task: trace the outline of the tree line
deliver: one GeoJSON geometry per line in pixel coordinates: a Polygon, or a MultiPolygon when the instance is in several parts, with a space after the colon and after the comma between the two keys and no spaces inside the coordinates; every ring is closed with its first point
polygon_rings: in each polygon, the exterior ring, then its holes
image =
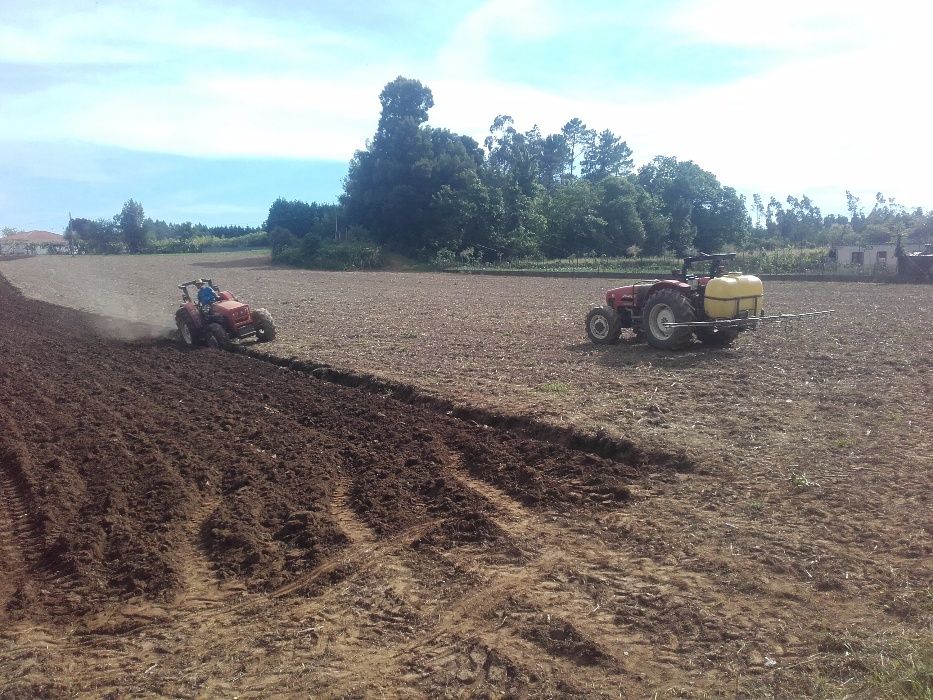
{"type": "MultiPolygon", "coordinates": [[[[276,258],[285,262],[312,264],[332,255],[344,261],[379,259],[370,252],[383,249],[426,261],[467,253],[480,257],[506,259],[537,257],[558,258],[576,255],[636,256],[704,250],[821,245],[828,243],[881,243],[902,235],[911,243],[933,237],[933,212],[906,208],[879,193],[870,210],[848,191],[848,215],[824,215],[808,196],[788,196],[785,202],[754,195],[750,211],[744,197],[693,162],[660,155],[635,170],[632,150],[623,138],[607,129],[596,131],[574,116],[557,133],[545,134],[536,126],[522,132],[509,115],[496,116],[482,145],[472,138],[426,124],[434,103],[432,91],[418,80],[399,77],[387,84],[379,95],[381,111],[374,135],[353,155],[338,204],[325,204],[280,198],[273,202],[263,225],[276,258]]],[[[255,234],[260,228],[165,223],[146,218],[141,204],[131,199],[113,219],[71,219],[65,234],[88,252],[146,252],[155,242],[209,236],[227,239],[255,234]]]]}
{"type": "Polygon", "coordinates": [[[380,96],[381,114],[374,137],[352,158],[341,202],[348,223],[362,228],[381,246],[417,257],[429,257],[440,252],[476,248],[507,257],[536,256],[558,257],[586,251],[598,254],[657,254],[667,249],[681,252],[696,245],[712,249],[742,241],[750,222],[741,196],[694,163],[661,156],[634,172],[631,147],[611,130],[595,131],[578,118],[571,118],[558,133],[543,134],[537,126],[521,132],[508,114],[495,117],[482,148],[474,139],[425,124],[434,99],[431,90],[416,80],[400,77],[386,85],[380,96]]]}
{"type": "Polygon", "coordinates": [[[169,241],[186,242],[199,237],[210,237],[222,239],[239,238],[262,231],[261,227],[227,226],[207,226],[190,222],[171,223],[146,217],[142,204],[130,198],[124,204],[120,212],[109,219],[105,218],[93,219],[70,217],[64,235],[74,249],[89,253],[104,254],[156,252],[158,243],[169,241]]]}
{"type": "Polygon", "coordinates": [[[819,207],[806,195],[799,197],[787,196],[786,205],[772,197],[766,205],[758,194],[753,196],[754,225],[750,233],[749,243],[764,247],[798,246],[835,244],[872,245],[887,243],[899,238],[914,244],[933,240],[933,212],[924,212],[922,208],[909,209],[879,191],[868,211],[858,197],[846,190],[848,216],[837,214],[822,215],[819,207]]]}
{"type": "MultiPolygon", "coordinates": [[[[849,215],[824,215],[808,196],[788,196],[785,203],[754,195],[751,214],[743,196],[691,161],[660,155],[636,170],[629,144],[609,129],[596,132],[575,116],[556,133],[544,135],[537,126],[521,132],[508,114],[496,117],[482,146],[472,138],[426,124],[433,102],[432,90],[417,80],[399,77],[385,86],[380,96],[381,111],[375,134],[352,158],[339,206],[277,200],[270,209],[267,230],[279,227],[297,239],[342,236],[422,259],[464,251],[498,258],[682,254],[689,250],[717,251],[726,248],[768,248],[846,243],[879,243],[903,234],[909,241],[927,240],[933,235],[933,213],[907,209],[879,193],[868,213],[858,198],[848,192],[849,215]]],[[[283,249],[289,241],[279,236],[283,249]]]]}

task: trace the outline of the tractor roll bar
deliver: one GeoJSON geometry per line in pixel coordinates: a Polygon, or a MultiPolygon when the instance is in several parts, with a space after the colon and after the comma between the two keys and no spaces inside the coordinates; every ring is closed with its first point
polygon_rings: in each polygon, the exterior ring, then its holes
{"type": "Polygon", "coordinates": [[[715,276],[718,263],[724,260],[732,260],[736,257],[736,253],[727,253],[711,254],[700,252],[695,256],[685,257],[683,263],[681,273],[681,277],[686,278],[689,268],[692,263],[706,261],[713,261],[710,270],[710,276],[715,276]]]}
{"type": "MultiPolygon", "coordinates": [[[[182,290],[189,286],[194,286],[197,280],[190,280],[192,281],[185,282],[178,285],[177,284],[177,288],[182,290]]],[[[203,282],[209,286],[214,287],[212,280],[213,279],[203,278],[203,282]]]]}

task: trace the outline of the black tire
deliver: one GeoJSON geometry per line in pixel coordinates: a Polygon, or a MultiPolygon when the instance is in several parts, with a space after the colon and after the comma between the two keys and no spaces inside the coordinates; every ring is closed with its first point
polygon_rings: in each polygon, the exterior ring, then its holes
{"type": "Polygon", "coordinates": [[[696,320],[695,310],[685,295],[674,289],[664,288],[651,295],[644,306],[641,325],[649,344],[659,349],[672,350],[681,350],[690,343],[693,333],[692,328],[665,328],[661,322],[688,323],[696,320]]]}
{"type": "Polygon", "coordinates": [[[209,323],[205,329],[205,340],[208,347],[219,349],[230,349],[232,345],[227,333],[221,325],[217,323],[209,323]]]}
{"type": "Polygon", "coordinates": [[[182,344],[189,348],[195,346],[197,338],[196,332],[188,318],[181,314],[176,315],[176,324],[182,344]]]}
{"type": "Polygon", "coordinates": [[[734,328],[697,328],[695,332],[698,339],[705,345],[716,347],[726,347],[732,344],[737,338],[739,334],[738,330],[734,328]]]}
{"type": "Polygon", "coordinates": [[[617,312],[609,307],[599,307],[591,310],[587,316],[585,326],[588,337],[594,344],[612,344],[618,341],[621,330],[621,325],[617,312]]]}
{"type": "Polygon", "coordinates": [[[259,342],[268,342],[274,340],[277,334],[277,330],[271,315],[265,308],[252,309],[253,320],[256,331],[256,337],[259,342]]]}

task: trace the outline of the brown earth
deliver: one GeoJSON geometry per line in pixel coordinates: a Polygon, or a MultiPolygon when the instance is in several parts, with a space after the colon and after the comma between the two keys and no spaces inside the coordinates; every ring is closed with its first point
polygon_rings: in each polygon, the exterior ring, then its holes
{"type": "MultiPolygon", "coordinates": [[[[632,342],[598,349],[580,339],[584,309],[607,283],[599,280],[523,280],[414,275],[335,275],[272,270],[254,258],[109,258],[105,296],[138,290],[115,305],[127,317],[158,287],[212,270],[243,296],[271,308],[282,338],[264,348],[300,370],[325,362],[347,371],[316,371],[317,375],[368,389],[347,388],[241,355],[181,351],[166,341],[105,342],[99,332],[142,338],[153,331],[23,300],[3,286],[0,301],[9,321],[0,330],[1,560],[3,564],[0,695],[124,693],[367,696],[503,695],[878,697],[929,690],[931,660],[930,367],[933,290],[926,286],[768,284],[769,309],[838,308],[831,322],[741,338],[735,349],[666,354],[632,342]]],[[[37,261],[4,262],[0,269],[30,292],[96,307],[97,259],[37,261]]]]}

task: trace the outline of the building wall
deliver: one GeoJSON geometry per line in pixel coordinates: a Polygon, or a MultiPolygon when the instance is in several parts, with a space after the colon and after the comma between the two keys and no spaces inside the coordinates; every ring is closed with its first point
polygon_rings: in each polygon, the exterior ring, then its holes
{"type": "MultiPolygon", "coordinates": [[[[862,246],[856,245],[835,246],[830,249],[830,258],[834,251],[836,263],[841,266],[861,266],[865,268],[885,268],[895,272],[897,268],[897,259],[895,255],[896,244],[866,245],[862,246]]],[[[918,252],[922,250],[922,246],[910,245],[903,245],[904,252],[918,252]]]]}
{"type": "Polygon", "coordinates": [[[7,255],[44,255],[52,253],[66,253],[68,249],[67,245],[39,244],[32,243],[25,241],[11,241],[0,238],[0,254],[7,255]]]}

